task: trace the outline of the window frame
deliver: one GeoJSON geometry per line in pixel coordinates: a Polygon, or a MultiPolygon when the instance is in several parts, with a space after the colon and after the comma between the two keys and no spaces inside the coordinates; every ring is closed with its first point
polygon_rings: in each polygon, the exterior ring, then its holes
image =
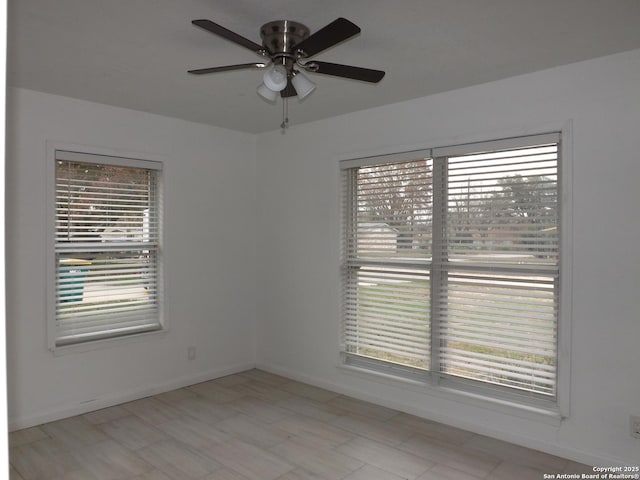
{"type": "MultiPolygon", "coordinates": [[[[430,152],[434,167],[433,175],[438,175],[436,158],[474,152],[482,147],[489,150],[498,145],[504,148],[517,148],[540,139],[558,137],[557,165],[558,179],[558,224],[561,230],[558,247],[558,310],[556,320],[556,394],[553,400],[545,399],[506,387],[494,386],[477,381],[460,378],[442,378],[438,371],[430,369],[424,372],[398,365],[386,364],[382,361],[352,356],[346,352],[344,341],[344,312],[340,322],[340,367],[354,372],[389,380],[393,383],[397,381],[437,392],[484,404],[488,402],[501,408],[508,406],[516,409],[542,412],[545,417],[549,415],[560,420],[569,416],[570,396],[570,375],[572,300],[571,282],[572,272],[571,252],[572,240],[572,163],[571,148],[572,126],[570,121],[562,125],[543,129],[538,133],[517,133],[490,141],[477,139],[448,146],[415,150],[390,154],[358,156],[348,156],[338,159],[340,178],[344,183],[345,170],[365,166],[387,163],[387,158],[414,159],[417,152],[430,152]]],[[[347,203],[343,197],[341,204],[341,241],[342,247],[340,264],[342,282],[341,291],[343,296],[345,291],[345,270],[347,262],[345,244],[349,219],[346,214],[347,203]]],[[[434,365],[434,343],[437,339],[435,333],[434,319],[430,317],[430,330],[432,343],[430,365],[434,365]]],[[[342,185],[342,196],[350,194],[342,185]]],[[[345,302],[343,297],[343,311],[345,302]]]]}
{"type": "Polygon", "coordinates": [[[47,141],[46,146],[46,183],[47,200],[46,217],[46,235],[47,243],[46,262],[46,330],[47,348],[55,355],[63,355],[67,353],[87,351],[139,340],[149,336],[163,335],[169,330],[165,316],[164,299],[164,275],[163,262],[164,231],[163,224],[164,160],[153,156],[110,149],[47,141]],[[152,170],[156,171],[158,234],[158,244],[156,255],[157,279],[156,277],[158,322],[160,328],[116,336],[110,336],[65,344],[57,346],[56,311],[57,300],[56,283],[58,273],[56,243],[56,172],[57,152],[62,152],[73,161],[152,170]]]}

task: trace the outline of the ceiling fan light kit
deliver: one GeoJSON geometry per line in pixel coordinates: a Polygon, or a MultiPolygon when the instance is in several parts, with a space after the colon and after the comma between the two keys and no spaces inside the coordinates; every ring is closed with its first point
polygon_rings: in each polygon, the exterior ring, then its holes
{"type": "Polygon", "coordinates": [[[301,100],[307,97],[311,93],[315,90],[316,84],[313,82],[306,76],[300,72],[294,72],[294,73],[291,79],[291,82],[297,93],[298,100],[301,100]]]}
{"type": "Polygon", "coordinates": [[[284,130],[288,126],[287,109],[287,99],[296,95],[300,101],[314,91],[316,87],[315,83],[305,76],[302,71],[327,75],[374,83],[378,83],[385,75],[385,71],[312,60],[308,59],[325,50],[360,33],[360,27],[343,18],[338,18],[313,34],[304,24],[287,20],[279,20],[266,23],[260,29],[262,46],[209,20],[203,19],[191,21],[193,24],[250,50],[264,58],[262,62],[240,64],[189,70],[189,73],[197,75],[244,69],[261,69],[268,68],[263,77],[263,83],[258,86],[257,94],[268,101],[275,102],[279,93],[283,101],[283,121],[281,126],[284,130]]]}
{"type": "Polygon", "coordinates": [[[288,79],[287,76],[287,71],[283,65],[277,65],[265,72],[263,78],[263,82],[267,88],[276,92],[280,92],[286,88],[288,79]]]}
{"type": "Polygon", "coordinates": [[[257,94],[269,102],[275,103],[278,97],[279,92],[270,89],[262,82],[257,88],[257,94]]]}

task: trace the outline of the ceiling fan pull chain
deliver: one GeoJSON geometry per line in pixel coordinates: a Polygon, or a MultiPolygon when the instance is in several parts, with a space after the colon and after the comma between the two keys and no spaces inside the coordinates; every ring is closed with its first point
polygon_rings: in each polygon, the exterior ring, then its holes
{"type": "Polygon", "coordinates": [[[282,133],[285,133],[287,128],[288,128],[289,123],[288,114],[288,98],[286,97],[284,98],[283,99],[283,120],[280,126],[282,130],[282,133]]]}

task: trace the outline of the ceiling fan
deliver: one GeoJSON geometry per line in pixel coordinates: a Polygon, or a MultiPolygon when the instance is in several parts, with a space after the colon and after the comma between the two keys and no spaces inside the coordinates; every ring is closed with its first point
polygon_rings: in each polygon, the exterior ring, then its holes
{"type": "Polygon", "coordinates": [[[385,75],[384,71],[308,59],[327,49],[360,33],[361,29],[355,24],[344,18],[338,18],[311,35],[309,28],[300,23],[287,20],[278,20],[267,23],[260,28],[261,44],[256,43],[207,19],[192,20],[193,24],[212,33],[250,50],[263,57],[263,61],[257,62],[189,70],[188,73],[197,75],[244,69],[267,69],[263,77],[263,82],[257,87],[257,94],[271,102],[275,102],[279,93],[283,100],[283,118],[282,129],[286,128],[288,122],[286,110],[288,98],[296,96],[302,100],[315,89],[315,84],[304,75],[302,71],[327,75],[374,83],[378,83],[385,75]]]}

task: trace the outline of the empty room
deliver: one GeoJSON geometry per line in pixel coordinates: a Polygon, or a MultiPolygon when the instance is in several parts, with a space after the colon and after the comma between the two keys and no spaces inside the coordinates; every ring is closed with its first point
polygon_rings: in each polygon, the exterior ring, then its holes
{"type": "Polygon", "coordinates": [[[161,480],[497,480],[581,478],[640,478],[640,77],[640,3],[636,0],[421,0],[380,1],[62,0],[8,0],[5,193],[7,469],[10,480],[114,479],[161,480]]]}

